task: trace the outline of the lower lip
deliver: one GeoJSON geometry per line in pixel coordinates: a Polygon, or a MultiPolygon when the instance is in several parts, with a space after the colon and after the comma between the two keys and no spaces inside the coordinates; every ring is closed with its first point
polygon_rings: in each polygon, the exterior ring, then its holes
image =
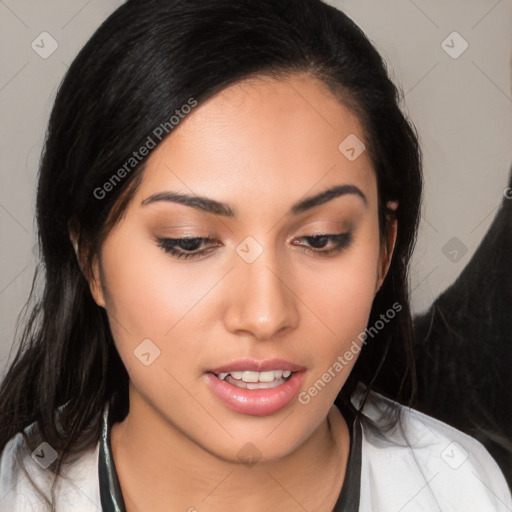
{"type": "Polygon", "coordinates": [[[237,387],[216,377],[214,374],[210,373],[205,374],[209,386],[213,393],[229,408],[239,413],[257,416],[264,416],[272,414],[286,407],[297,395],[305,377],[305,371],[294,372],[283,384],[273,388],[251,390],[237,387]]]}

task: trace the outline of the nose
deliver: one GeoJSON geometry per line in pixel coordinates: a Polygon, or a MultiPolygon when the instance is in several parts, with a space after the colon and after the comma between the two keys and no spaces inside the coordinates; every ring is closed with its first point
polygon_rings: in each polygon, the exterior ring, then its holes
{"type": "Polygon", "coordinates": [[[232,282],[230,288],[229,298],[224,315],[225,328],[230,332],[239,335],[249,335],[259,340],[267,340],[295,329],[298,325],[299,321],[296,298],[293,292],[293,280],[291,271],[285,271],[284,261],[280,266],[277,258],[272,256],[270,250],[264,250],[262,254],[256,261],[249,263],[238,261],[231,277],[232,282]]]}

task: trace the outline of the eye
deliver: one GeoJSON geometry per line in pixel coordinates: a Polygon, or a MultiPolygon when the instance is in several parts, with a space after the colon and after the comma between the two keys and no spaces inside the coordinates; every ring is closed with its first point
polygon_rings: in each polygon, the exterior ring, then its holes
{"type": "Polygon", "coordinates": [[[340,252],[344,249],[350,247],[353,241],[352,232],[347,233],[329,234],[320,234],[300,237],[292,242],[295,245],[302,247],[311,252],[323,255],[335,254],[340,252]],[[299,242],[302,240],[306,241],[307,246],[299,242]]]}
{"type": "MultiPolygon", "coordinates": [[[[158,246],[166,252],[176,258],[181,259],[199,258],[214,251],[221,243],[209,237],[183,237],[181,238],[158,238],[156,241],[158,246]]],[[[324,255],[328,255],[338,253],[352,244],[352,233],[340,233],[338,234],[320,234],[301,237],[293,241],[293,245],[299,246],[313,253],[324,255]],[[301,240],[306,241],[306,245],[300,242],[301,240]]]]}
{"type": "MultiPolygon", "coordinates": [[[[211,246],[201,249],[205,244],[217,242],[213,239],[208,237],[185,237],[181,238],[159,238],[156,240],[159,247],[160,247],[167,253],[179,259],[183,259],[196,258],[205,255],[215,249],[215,246],[211,246]]],[[[219,242],[217,246],[221,245],[219,242]]]]}

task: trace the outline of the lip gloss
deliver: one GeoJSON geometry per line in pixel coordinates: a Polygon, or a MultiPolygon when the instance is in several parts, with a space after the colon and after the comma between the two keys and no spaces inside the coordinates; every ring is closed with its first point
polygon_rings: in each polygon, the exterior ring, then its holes
{"type": "Polygon", "coordinates": [[[293,372],[290,377],[278,386],[266,389],[246,389],[236,386],[218,378],[214,373],[209,372],[205,374],[206,381],[213,394],[217,397],[230,409],[243,414],[258,416],[264,416],[272,414],[286,407],[297,395],[304,381],[305,375],[305,370],[293,372]]]}

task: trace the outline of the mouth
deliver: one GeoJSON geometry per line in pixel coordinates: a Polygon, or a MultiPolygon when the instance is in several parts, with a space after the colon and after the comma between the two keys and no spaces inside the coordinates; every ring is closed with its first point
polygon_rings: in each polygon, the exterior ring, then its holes
{"type": "Polygon", "coordinates": [[[261,361],[249,359],[234,362],[228,365],[211,370],[205,374],[206,379],[211,391],[225,405],[230,409],[239,413],[258,416],[264,416],[272,414],[286,407],[297,395],[304,380],[306,371],[304,367],[281,360],[271,360],[261,361]]]}

